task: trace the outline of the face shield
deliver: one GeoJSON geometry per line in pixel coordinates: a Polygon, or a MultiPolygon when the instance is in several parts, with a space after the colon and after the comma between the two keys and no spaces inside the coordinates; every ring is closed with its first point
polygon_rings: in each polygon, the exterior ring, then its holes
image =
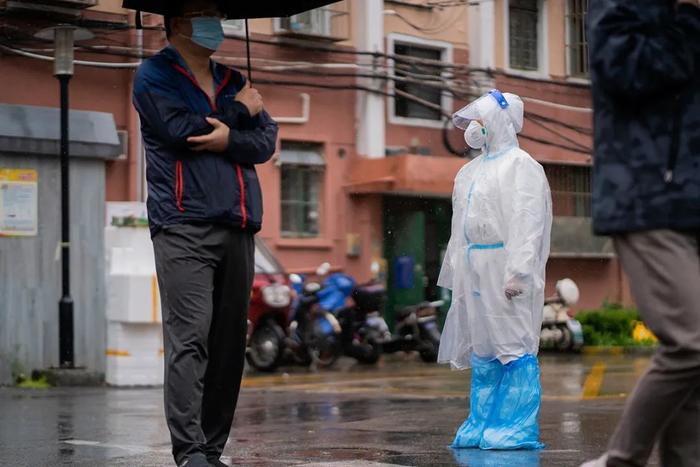
{"type": "Polygon", "coordinates": [[[504,93],[494,89],[458,111],[453,116],[453,125],[466,131],[472,121],[478,120],[486,130],[486,137],[485,150],[492,153],[518,145],[516,135],[522,130],[524,110],[523,102],[516,94],[504,93]]]}

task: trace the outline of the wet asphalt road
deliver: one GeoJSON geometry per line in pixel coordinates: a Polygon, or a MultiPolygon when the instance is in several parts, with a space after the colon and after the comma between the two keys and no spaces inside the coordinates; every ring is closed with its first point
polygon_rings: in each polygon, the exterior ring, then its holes
{"type": "MultiPolygon", "coordinates": [[[[371,368],[354,365],[350,360],[340,362],[338,370],[313,373],[298,368],[272,375],[251,374],[246,377],[232,434],[223,459],[237,466],[421,466],[426,465],[511,466],[574,466],[602,452],[620,415],[625,397],[649,362],[647,357],[617,356],[542,356],[542,360],[543,403],[541,419],[541,437],[548,447],[540,452],[494,452],[462,451],[454,452],[447,447],[453,434],[467,414],[468,373],[419,363],[414,356],[396,357],[371,368]]],[[[168,436],[162,413],[162,390],[158,388],[140,389],[97,388],[34,390],[0,388],[0,466],[173,466],[169,452],[168,436]]]]}

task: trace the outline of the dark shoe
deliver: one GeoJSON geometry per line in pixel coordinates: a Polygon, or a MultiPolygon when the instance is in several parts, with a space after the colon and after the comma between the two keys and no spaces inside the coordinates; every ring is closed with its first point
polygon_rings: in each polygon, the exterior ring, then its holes
{"type": "Polygon", "coordinates": [[[193,455],[182,464],[181,467],[210,467],[210,464],[207,459],[205,455],[200,453],[198,453],[193,455]]]}
{"type": "Polygon", "coordinates": [[[208,461],[210,466],[213,467],[230,467],[229,465],[224,463],[219,459],[210,458],[208,461]]]}

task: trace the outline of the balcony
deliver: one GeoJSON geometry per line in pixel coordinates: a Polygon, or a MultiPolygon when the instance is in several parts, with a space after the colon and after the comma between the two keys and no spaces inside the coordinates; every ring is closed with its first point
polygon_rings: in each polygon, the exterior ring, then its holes
{"type": "Polygon", "coordinates": [[[453,157],[424,156],[405,154],[376,159],[369,159],[358,156],[353,162],[344,187],[352,196],[380,194],[385,195],[415,196],[427,198],[438,198],[451,199],[454,177],[465,163],[464,159],[453,157]]]}

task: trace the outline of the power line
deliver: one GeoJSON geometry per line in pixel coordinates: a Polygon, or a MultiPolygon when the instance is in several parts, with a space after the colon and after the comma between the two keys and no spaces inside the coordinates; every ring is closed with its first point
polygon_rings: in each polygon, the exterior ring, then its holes
{"type": "MultiPolygon", "coordinates": [[[[141,64],[137,62],[130,63],[108,62],[100,62],[80,60],[74,60],[74,64],[78,65],[102,68],[123,69],[135,69],[141,64]]],[[[54,62],[54,57],[37,54],[6,46],[7,45],[0,44],[0,48],[14,54],[30,58],[54,62]]]]}
{"type": "Polygon", "coordinates": [[[539,122],[536,118],[526,118],[527,120],[553,134],[573,145],[578,147],[582,150],[590,152],[592,148],[589,148],[582,144],[560,133],[548,126],[543,123],[539,122]]]}
{"type": "MultiPolygon", "coordinates": [[[[393,94],[379,89],[353,84],[346,84],[340,85],[281,80],[259,79],[258,83],[276,85],[345,91],[352,90],[358,90],[382,95],[391,98],[402,97],[434,110],[438,110],[447,120],[444,131],[448,127],[450,114],[444,111],[441,105],[423,99],[400,89],[395,89],[393,94]]],[[[590,130],[572,126],[550,118],[529,112],[525,118],[578,147],[573,147],[559,144],[522,134],[521,137],[540,143],[580,153],[590,154],[590,149],[538,121],[539,119],[562,125],[580,133],[590,130]]],[[[139,63],[104,62],[81,60],[75,60],[76,65],[116,69],[132,69],[137,67],[139,63]]],[[[8,46],[0,43],[1,48],[12,53],[30,58],[48,61],[52,61],[53,57],[42,55],[8,46]]],[[[393,76],[372,74],[368,75],[353,73],[348,73],[343,77],[360,77],[379,78],[387,80],[399,81],[404,78],[393,76]]],[[[101,53],[116,54],[94,46],[93,53],[101,53]]],[[[313,76],[333,77],[341,74],[317,73],[313,76]]],[[[449,151],[454,154],[460,154],[451,145],[445,144],[449,151]]],[[[426,83],[416,80],[410,81],[429,87],[426,83]]],[[[455,92],[450,87],[440,87],[446,91],[455,92]]],[[[465,96],[477,97],[472,93],[466,91],[465,96]]],[[[256,70],[271,73],[263,68],[256,70]]],[[[124,55],[122,52],[115,55],[124,55]]],[[[89,51],[91,46],[87,46],[89,51]]]]}

